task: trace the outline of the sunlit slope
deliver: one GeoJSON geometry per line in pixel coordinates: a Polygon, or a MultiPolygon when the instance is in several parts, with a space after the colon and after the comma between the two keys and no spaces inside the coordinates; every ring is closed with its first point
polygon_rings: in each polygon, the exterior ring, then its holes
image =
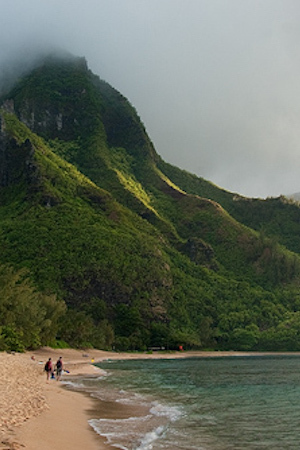
{"type": "Polygon", "coordinates": [[[10,263],[17,269],[25,266],[40,291],[57,294],[69,305],[66,319],[73,334],[62,329],[60,338],[77,345],[85,341],[97,346],[114,344],[119,348],[145,348],[152,345],[218,346],[222,348],[269,348],[279,332],[277,328],[298,311],[299,257],[265,234],[258,232],[245,221],[238,221],[231,209],[235,196],[205,181],[164,163],[156,152],[135,110],[120,93],[91,73],[83,58],[60,59],[49,58],[20,81],[2,99],[0,147],[0,263],[10,263]],[[78,331],[81,323],[88,323],[84,331],[78,331]],[[97,332],[104,329],[105,338],[100,339],[97,332]],[[87,334],[86,328],[92,328],[94,333],[87,334]]]}
{"type": "Polygon", "coordinates": [[[158,165],[174,182],[188,193],[208,198],[217,202],[223,206],[236,220],[258,231],[262,239],[269,237],[275,242],[279,242],[293,252],[300,253],[300,206],[298,201],[282,196],[275,198],[259,199],[261,198],[247,198],[236,193],[232,193],[225,190],[204,179],[189,173],[160,160],[158,165]]]}
{"type": "MultiPolygon", "coordinates": [[[[238,293],[240,307],[245,308],[248,299],[255,296],[256,301],[270,303],[268,293],[245,284],[241,296],[239,285],[234,279],[223,277],[202,267],[207,265],[219,270],[219,266],[205,244],[197,250],[196,264],[173,248],[160,232],[145,220],[121,205],[106,191],[98,187],[72,165],[53,153],[43,140],[31,131],[12,114],[2,113],[1,155],[0,228],[1,263],[10,263],[17,269],[26,267],[36,284],[43,292],[54,293],[65,300],[71,311],[75,310],[92,317],[95,328],[104,324],[112,324],[118,345],[139,347],[159,343],[167,337],[170,346],[183,342],[187,345],[203,345],[214,340],[214,321],[224,309],[223,301],[235,298],[234,290],[238,293]]],[[[97,335],[94,331],[92,343],[98,345],[97,335]]],[[[60,333],[76,343],[65,331],[60,333]]],[[[278,306],[273,305],[276,313],[278,306]]]]}
{"type": "Polygon", "coordinates": [[[212,263],[199,256],[203,263],[216,268],[218,264],[240,279],[245,279],[264,285],[271,285],[292,280],[298,273],[296,258],[279,246],[235,221],[232,216],[256,230],[261,230],[238,209],[244,200],[236,201],[237,197],[207,182],[168,165],[159,158],[135,110],[121,94],[89,71],[84,59],[56,60],[50,58],[21,81],[7,96],[19,118],[33,130],[47,140],[53,151],[74,165],[98,186],[110,192],[116,200],[158,228],[178,249],[190,256],[190,241],[195,242],[200,239],[212,247],[214,258],[212,263]]]}
{"type": "Polygon", "coordinates": [[[53,153],[41,138],[34,134],[11,114],[4,114],[2,122],[5,132],[2,142],[6,153],[2,171],[0,195],[1,203],[0,213],[1,227],[1,261],[28,267],[41,289],[57,292],[66,299],[67,303],[76,304],[100,293],[103,299],[109,301],[113,297],[113,301],[133,301],[145,290],[154,309],[161,297],[168,298],[168,293],[164,287],[169,276],[163,251],[164,243],[156,229],[147,222],[121,205],[107,192],[97,186],[70,164],[53,153]]]}

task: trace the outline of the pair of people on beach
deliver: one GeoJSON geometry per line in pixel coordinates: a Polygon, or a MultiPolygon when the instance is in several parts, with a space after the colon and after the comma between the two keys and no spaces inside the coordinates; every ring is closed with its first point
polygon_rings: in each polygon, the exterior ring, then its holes
{"type": "Polygon", "coordinates": [[[54,367],[53,369],[53,367],[51,358],[49,358],[45,365],[45,369],[47,376],[47,382],[50,378],[54,377],[54,373],[56,370],[56,379],[58,382],[61,378],[63,368],[63,364],[62,357],[59,357],[54,367]]]}

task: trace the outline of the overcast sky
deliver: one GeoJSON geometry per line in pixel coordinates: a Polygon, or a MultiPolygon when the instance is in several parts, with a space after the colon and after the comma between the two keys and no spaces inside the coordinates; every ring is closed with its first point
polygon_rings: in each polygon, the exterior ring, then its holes
{"type": "Polygon", "coordinates": [[[226,189],[246,196],[259,197],[275,196],[300,192],[300,0],[0,0],[0,64],[19,54],[30,59],[35,52],[57,46],[79,56],[85,56],[91,69],[127,97],[138,112],[157,151],[166,161],[205,178],[226,189]]]}

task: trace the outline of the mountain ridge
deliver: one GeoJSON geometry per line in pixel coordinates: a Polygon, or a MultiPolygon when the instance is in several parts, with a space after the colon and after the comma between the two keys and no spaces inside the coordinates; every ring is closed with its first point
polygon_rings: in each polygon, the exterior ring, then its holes
{"type": "Polygon", "coordinates": [[[280,201],[266,202],[240,198],[182,170],[165,163],[155,150],[136,111],[123,96],[91,72],[83,58],[61,59],[49,58],[20,80],[1,98],[0,185],[0,264],[8,264],[16,270],[26,267],[37,289],[46,294],[55,294],[67,304],[67,311],[61,316],[56,337],[76,346],[91,345],[102,348],[143,349],[152,346],[253,349],[287,349],[300,347],[300,340],[291,341],[290,336],[298,325],[298,293],[300,266],[296,237],[299,207],[280,201]],[[286,233],[267,226],[272,207],[282,224],[287,210],[291,216],[286,233]],[[258,224],[246,215],[250,204],[260,215],[258,224]],[[282,339],[282,328],[287,320],[289,324],[282,339]]]}

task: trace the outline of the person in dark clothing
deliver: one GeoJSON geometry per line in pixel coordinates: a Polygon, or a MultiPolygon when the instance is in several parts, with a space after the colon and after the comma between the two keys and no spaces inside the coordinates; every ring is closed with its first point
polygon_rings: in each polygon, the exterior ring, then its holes
{"type": "Polygon", "coordinates": [[[52,362],[51,358],[49,358],[45,365],[44,369],[46,372],[47,377],[47,381],[48,381],[53,373],[53,369],[52,362]]]}
{"type": "Polygon", "coordinates": [[[61,378],[63,369],[63,364],[62,357],[60,357],[56,363],[55,367],[56,371],[56,379],[58,382],[61,378]]]}

